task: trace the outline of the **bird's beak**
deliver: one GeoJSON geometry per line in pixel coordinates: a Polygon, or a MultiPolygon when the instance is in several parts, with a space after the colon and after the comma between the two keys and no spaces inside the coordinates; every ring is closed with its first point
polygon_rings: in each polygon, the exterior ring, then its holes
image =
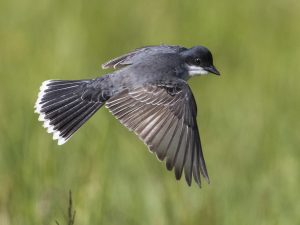
{"type": "Polygon", "coordinates": [[[211,73],[218,75],[220,75],[220,72],[212,65],[208,67],[206,67],[203,69],[211,73]]]}

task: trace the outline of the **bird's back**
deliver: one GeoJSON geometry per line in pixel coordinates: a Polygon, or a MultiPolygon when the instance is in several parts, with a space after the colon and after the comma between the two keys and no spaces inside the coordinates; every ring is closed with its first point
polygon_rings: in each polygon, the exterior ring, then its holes
{"type": "Polygon", "coordinates": [[[135,50],[115,58],[110,60],[103,64],[102,63],[102,68],[105,69],[110,68],[119,69],[125,66],[136,64],[140,62],[146,58],[144,57],[148,57],[153,55],[162,54],[175,53],[179,53],[185,50],[186,50],[186,48],[179,46],[164,45],[161,45],[157,46],[146,46],[141,48],[135,49],[135,50]]]}

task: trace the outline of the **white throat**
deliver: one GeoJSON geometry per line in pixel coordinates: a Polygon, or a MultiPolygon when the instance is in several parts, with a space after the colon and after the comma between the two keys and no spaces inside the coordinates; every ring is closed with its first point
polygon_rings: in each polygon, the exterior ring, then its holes
{"type": "Polygon", "coordinates": [[[201,67],[200,66],[188,65],[187,64],[188,74],[189,76],[200,75],[205,75],[209,73],[201,67]]]}

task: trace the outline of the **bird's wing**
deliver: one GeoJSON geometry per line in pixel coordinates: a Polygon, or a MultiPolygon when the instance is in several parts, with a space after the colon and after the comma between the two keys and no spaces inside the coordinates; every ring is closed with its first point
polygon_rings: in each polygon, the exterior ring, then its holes
{"type": "Polygon", "coordinates": [[[186,50],[186,48],[178,46],[159,45],[161,46],[147,46],[140,48],[136,49],[133,51],[118,57],[110,60],[102,65],[102,68],[105,69],[111,68],[115,69],[119,69],[125,66],[133,64],[140,61],[141,59],[142,61],[144,57],[154,54],[165,53],[173,53],[180,52],[184,50],[186,50]]]}
{"type": "Polygon", "coordinates": [[[137,135],[148,147],[150,151],[155,153],[160,160],[166,159],[166,168],[171,171],[174,167],[176,179],[180,179],[184,169],[186,181],[191,186],[192,176],[196,182],[200,187],[201,183],[199,170],[209,183],[209,180],[203,155],[201,145],[196,119],[197,110],[195,100],[191,91],[188,85],[184,80],[175,84],[170,83],[166,84],[148,84],[133,90],[125,90],[111,98],[106,102],[106,106],[117,119],[131,131],[134,131],[137,135]]]}

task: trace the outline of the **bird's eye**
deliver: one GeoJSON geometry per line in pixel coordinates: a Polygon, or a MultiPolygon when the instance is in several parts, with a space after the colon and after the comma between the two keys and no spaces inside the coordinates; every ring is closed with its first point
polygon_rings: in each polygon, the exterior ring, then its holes
{"type": "Polygon", "coordinates": [[[195,60],[195,64],[200,65],[201,61],[201,59],[200,58],[196,58],[195,60]]]}

